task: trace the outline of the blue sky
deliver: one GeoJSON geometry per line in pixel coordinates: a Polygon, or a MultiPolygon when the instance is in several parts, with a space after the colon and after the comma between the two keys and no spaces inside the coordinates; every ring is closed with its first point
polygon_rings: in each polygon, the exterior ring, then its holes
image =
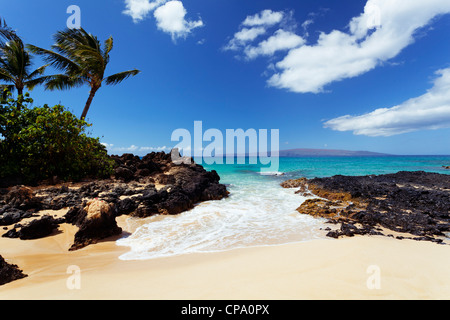
{"type": "MultiPolygon", "coordinates": [[[[115,87],[103,86],[97,94],[88,115],[92,134],[108,145],[111,153],[133,152],[141,155],[163,147],[172,148],[171,133],[178,128],[193,130],[194,121],[203,121],[203,129],[280,129],[280,149],[303,148],[321,148],[371,151],[398,154],[450,154],[450,69],[450,4],[448,0],[393,0],[341,1],[305,0],[301,1],[247,0],[189,0],[177,1],[155,0],[80,0],[62,1],[0,0],[0,15],[28,43],[47,48],[53,43],[52,36],[56,31],[64,29],[70,15],[66,11],[71,4],[81,7],[81,26],[103,40],[113,35],[115,44],[107,74],[135,68],[143,72],[115,87]]],[[[74,90],[49,92],[37,87],[31,94],[36,105],[61,103],[77,115],[81,113],[89,93],[88,86],[74,90]]],[[[42,63],[35,58],[36,68],[42,63]]]]}

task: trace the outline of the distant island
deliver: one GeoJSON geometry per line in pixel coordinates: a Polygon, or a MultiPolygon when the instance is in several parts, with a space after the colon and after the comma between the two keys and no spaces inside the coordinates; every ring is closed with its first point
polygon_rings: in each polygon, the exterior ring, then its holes
{"type": "Polygon", "coordinates": [[[390,154],[378,153],[374,152],[364,151],[354,151],[342,150],[320,149],[291,149],[287,150],[282,150],[278,153],[280,157],[292,157],[315,156],[393,156],[390,154]]]}
{"type": "MultiPolygon", "coordinates": [[[[366,151],[354,151],[344,150],[322,149],[318,149],[296,148],[298,149],[279,150],[279,157],[318,157],[322,156],[327,157],[333,156],[340,157],[374,156],[373,157],[379,156],[396,156],[392,154],[381,153],[366,151]]],[[[258,157],[258,153],[248,153],[242,154],[230,155],[230,157],[258,157]]],[[[228,155],[223,155],[221,156],[225,157],[228,155]]]]}

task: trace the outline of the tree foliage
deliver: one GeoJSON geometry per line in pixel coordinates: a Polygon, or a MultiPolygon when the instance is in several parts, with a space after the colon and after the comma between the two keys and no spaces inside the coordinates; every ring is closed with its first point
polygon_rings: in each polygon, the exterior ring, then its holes
{"type": "Polygon", "coordinates": [[[32,61],[33,57],[27,49],[21,38],[11,29],[7,26],[5,21],[0,19],[0,81],[4,83],[0,85],[0,88],[8,90],[12,92],[16,88],[19,95],[23,94],[24,89],[32,90],[37,85],[43,84],[46,81],[50,80],[51,78],[43,75],[48,64],[33,70],[32,67],[32,61]]]}
{"type": "Polygon", "coordinates": [[[51,178],[55,176],[65,180],[77,180],[88,177],[96,178],[107,177],[112,171],[113,161],[108,157],[105,147],[101,145],[98,138],[87,137],[86,130],[91,125],[84,121],[80,120],[63,106],[57,105],[50,107],[46,104],[42,107],[29,107],[33,101],[28,94],[21,95],[15,100],[11,98],[5,99],[0,103],[0,178],[19,178],[28,183],[51,178]]]}

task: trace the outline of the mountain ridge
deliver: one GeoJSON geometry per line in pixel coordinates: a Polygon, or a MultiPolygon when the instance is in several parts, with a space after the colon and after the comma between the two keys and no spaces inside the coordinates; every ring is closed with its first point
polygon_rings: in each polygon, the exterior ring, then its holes
{"type": "Polygon", "coordinates": [[[375,152],[367,151],[352,151],[348,150],[326,149],[317,149],[299,148],[295,148],[297,149],[279,150],[279,157],[291,157],[314,156],[392,156],[392,154],[379,153],[375,152]]]}

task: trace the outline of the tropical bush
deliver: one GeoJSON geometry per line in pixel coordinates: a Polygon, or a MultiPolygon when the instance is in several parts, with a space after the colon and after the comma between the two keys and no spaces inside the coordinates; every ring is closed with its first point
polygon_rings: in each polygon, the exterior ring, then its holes
{"type": "Polygon", "coordinates": [[[91,125],[84,121],[79,119],[62,105],[35,107],[29,107],[33,101],[28,94],[20,95],[17,99],[7,98],[0,101],[0,178],[19,178],[26,183],[30,183],[55,177],[65,180],[77,180],[89,177],[96,178],[108,177],[112,173],[113,161],[108,157],[105,147],[101,145],[98,138],[87,137],[86,130],[91,125]]]}

